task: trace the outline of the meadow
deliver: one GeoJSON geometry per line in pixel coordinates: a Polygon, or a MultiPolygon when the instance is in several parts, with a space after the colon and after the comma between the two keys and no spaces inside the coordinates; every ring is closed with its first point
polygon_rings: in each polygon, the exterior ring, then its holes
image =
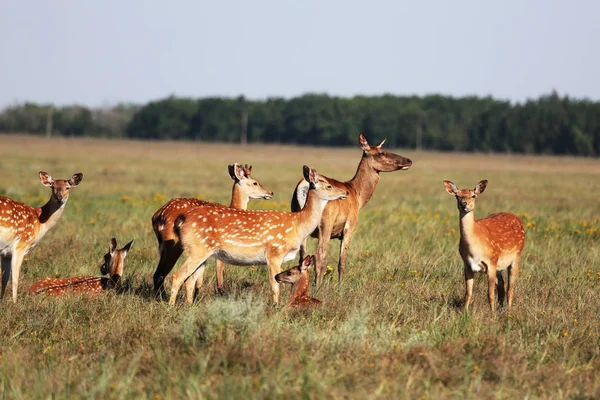
{"type": "MultiPolygon", "coordinates": [[[[310,293],[324,302],[315,310],[290,311],[273,305],[265,266],[225,268],[226,297],[215,294],[214,261],[209,261],[204,285],[194,305],[184,305],[182,292],[176,307],[153,299],[151,281],[159,257],[149,218],[169,198],[184,196],[229,203],[232,183],[226,168],[232,162],[253,164],[253,177],[275,193],[273,200],[252,200],[250,208],[289,210],[290,198],[305,163],[330,178],[351,179],[362,154],[358,147],[341,149],[250,145],[246,147],[186,142],[142,142],[119,140],[42,138],[0,135],[0,194],[36,206],[44,205],[51,192],[39,183],[38,170],[46,171],[56,179],[84,172],[83,183],[72,191],[62,219],[22,263],[19,303],[10,302],[10,290],[0,304],[0,399],[63,398],[417,398],[598,398],[600,394],[600,193],[600,160],[583,158],[419,152],[403,149],[395,151],[415,162],[410,170],[382,174],[377,191],[362,212],[349,254],[345,280],[338,289],[336,268],[339,241],[331,241],[325,285],[310,293]],[[461,188],[471,188],[482,179],[490,180],[486,191],[476,200],[476,217],[503,210],[520,216],[526,228],[526,242],[512,310],[492,317],[487,302],[487,280],[481,273],[475,276],[474,303],[468,315],[463,309],[463,267],[458,251],[459,230],[456,200],[444,190],[442,179],[450,179],[461,188]],[[123,291],[96,298],[78,295],[59,298],[26,295],[25,290],[35,281],[47,276],[96,275],[111,236],[116,236],[121,244],[136,239],[125,265],[123,291]]],[[[309,239],[310,254],[317,240],[309,239]]],[[[383,139],[366,134],[373,143],[383,139]]],[[[290,290],[282,289],[284,303],[290,290]]]]}

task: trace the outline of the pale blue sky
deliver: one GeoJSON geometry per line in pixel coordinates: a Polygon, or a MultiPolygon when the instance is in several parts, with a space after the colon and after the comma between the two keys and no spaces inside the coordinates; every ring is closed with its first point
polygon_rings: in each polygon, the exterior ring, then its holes
{"type": "Polygon", "coordinates": [[[0,107],[19,101],[53,102],[59,104],[107,105],[122,101],[142,103],[172,94],[191,97],[244,95],[250,98],[289,97],[308,92],[326,92],[333,95],[377,94],[390,93],[402,95],[438,93],[459,96],[475,94],[520,101],[556,90],[574,97],[600,100],[600,2],[592,1],[435,1],[267,0],[242,1],[24,0],[0,0],[0,107]]]}

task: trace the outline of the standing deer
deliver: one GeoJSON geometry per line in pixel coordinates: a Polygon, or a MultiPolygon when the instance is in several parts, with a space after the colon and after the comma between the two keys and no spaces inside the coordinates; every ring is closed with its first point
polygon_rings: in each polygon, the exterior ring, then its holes
{"type": "Polygon", "coordinates": [[[2,284],[0,300],[4,295],[9,278],[12,274],[12,293],[13,303],[17,301],[20,267],[25,256],[58,221],[62,215],[69,196],[70,189],[79,185],[83,178],[83,174],[79,173],[75,174],[68,180],[54,180],[47,172],[38,172],[42,184],[51,188],[51,196],[47,203],[40,208],[35,208],[0,195],[0,254],[2,274],[2,284]]]}
{"type": "Polygon", "coordinates": [[[494,298],[494,290],[496,284],[498,289],[498,300],[501,307],[504,300],[505,290],[501,271],[508,268],[508,308],[510,309],[522,251],[524,247],[525,233],[523,225],[519,218],[513,214],[501,212],[492,214],[482,219],[474,219],[475,200],[486,188],[488,181],[484,180],[480,181],[473,190],[465,189],[459,190],[452,181],[444,180],[443,182],[448,193],[456,197],[460,218],[460,233],[459,252],[464,264],[464,270],[466,290],[465,297],[465,307],[467,312],[472,299],[474,272],[486,273],[488,277],[488,299],[493,314],[495,313],[494,298]]]}
{"type": "MultiPolygon", "coordinates": [[[[160,260],[153,278],[155,295],[160,296],[164,291],[164,280],[176,263],[183,251],[182,247],[173,229],[173,223],[176,217],[186,210],[199,206],[226,207],[222,205],[193,198],[177,198],[171,200],[160,208],[152,217],[153,229],[159,244],[160,260]]],[[[233,181],[232,196],[229,207],[246,210],[250,199],[263,199],[267,200],[273,198],[273,192],[266,189],[251,176],[252,166],[236,164],[228,165],[229,175],[233,181]]],[[[223,273],[225,265],[222,261],[217,260],[216,272],[217,276],[217,291],[222,292],[224,284],[223,273]]]]}
{"type": "Polygon", "coordinates": [[[275,280],[279,283],[288,283],[292,285],[292,292],[288,304],[288,308],[301,308],[321,305],[321,301],[315,298],[309,297],[309,291],[310,275],[309,270],[312,265],[313,267],[315,261],[314,256],[306,256],[300,264],[276,275],[275,280]]]}
{"type": "MultiPolygon", "coordinates": [[[[326,179],[333,185],[346,191],[350,194],[345,202],[333,201],[327,204],[317,229],[312,233],[312,237],[318,238],[318,249],[316,255],[316,282],[318,287],[322,282],[324,269],[327,259],[327,251],[330,239],[337,238],[341,241],[338,269],[339,283],[341,283],[345,270],[346,254],[351,242],[352,236],[358,222],[359,210],[365,206],[373,195],[380,178],[379,173],[400,170],[407,170],[412,164],[411,160],[402,156],[382,150],[385,140],[375,146],[369,145],[365,136],[361,133],[358,140],[359,144],[363,151],[363,155],[355,175],[350,181],[342,182],[328,178],[326,179]]],[[[291,211],[299,211],[305,204],[308,185],[307,181],[300,181],[296,187],[293,196],[291,206],[291,211]]],[[[306,250],[306,240],[300,247],[300,260],[304,257],[306,250]]]]}
{"type": "MultiPolygon", "coordinates": [[[[304,166],[303,170],[304,178],[309,184],[306,204],[300,211],[289,213],[277,211],[255,211],[219,208],[206,206],[200,206],[185,212],[176,218],[175,227],[187,257],[185,263],[173,276],[170,303],[174,304],[180,287],[187,278],[194,274],[198,280],[197,287],[201,285],[205,261],[212,255],[226,263],[243,266],[267,264],[274,302],[278,305],[279,295],[279,284],[275,279],[275,275],[280,272],[282,263],[294,258],[301,244],[317,226],[328,201],[344,199],[348,196],[348,192],[329,183],[324,177],[320,177],[314,169],[304,166]]],[[[193,300],[188,291],[187,302],[193,300]]]]}
{"type": "Polygon", "coordinates": [[[104,260],[100,267],[100,272],[104,275],[108,274],[110,277],[85,276],[66,278],[45,278],[33,284],[30,288],[30,293],[35,294],[41,294],[60,295],[68,293],[75,293],[102,294],[109,290],[116,288],[120,282],[123,275],[123,270],[126,257],[134,240],[127,243],[123,248],[118,249],[117,240],[113,237],[109,244],[109,252],[104,255],[104,260]]]}

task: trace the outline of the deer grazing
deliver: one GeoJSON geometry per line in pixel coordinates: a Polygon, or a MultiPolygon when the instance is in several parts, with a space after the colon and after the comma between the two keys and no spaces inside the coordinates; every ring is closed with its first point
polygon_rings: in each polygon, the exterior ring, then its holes
{"type": "Polygon", "coordinates": [[[68,293],[102,294],[109,290],[117,288],[123,274],[125,259],[131,247],[133,240],[128,243],[122,248],[118,249],[117,240],[113,237],[109,244],[109,252],[104,255],[104,260],[100,267],[101,274],[106,275],[107,273],[110,277],[85,276],[66,278],[45,278],[33,284],[30,288],[29,292],[33,294],[39,294],[60,295],[68,293]]]}
{"type": "MultiPolygon", "coordinates": [[[[326,178],[329,183],[348,192],[348,199],[343,202],[337,201],[328,202],[316,231],[312,232],[312,237],[318,238],[318,249],[316,255],[316,281],[318,287],[322,283],[327,257],[327,251],[330,239],[336,238],[341,240],[340,253],[338,267],[338,278],[340,285],[344,274],[347,251],[350,245],[353,233],[358,222],[359,210],[365,206],[373,195],[380,178],[379,173],[400,170],[407,170],[412,164],[411,160],[402,156],[382,150],[385,140],[375,146],[369,145],[365,136],[361,133],[358,140],[359,144],[363,151],[363,155],[355,175],[350,181],[342,182],[330,178],[326,178]]],[[[300,181],[296,187],[293,196],[291,206],[291,211],[299,211],[304,206],[309,185],[307,181],[300,181]]],[[[300,260],[304,257],[306,250],[306,240],[300,247],[300,260]]]]}
{"type": "Polygon", "coordinates": [[[300,264],[276,275],[275,280],[279,283],[288,283],[292,285],[292,292],[287,306],[290,308],[303,308],[321,305],[321,301],[315,298],[309,297],[309,290],[310,276],[309,269],[313,266],[315,261],[314,256],[306,256],[300,264]]]}
{"type": "MultiPolygon", "coordinates": [[[[317,226],[328,201],[345,199],[349,193],[344,189],[333,186],[326,178],[320,177],[314,169],[304,166],[303,171],[304,179],[310,184],[305,205],[300,211],[290,213],[275,211],[256,211],[219,208],[207,206],[200,206],[185,212],[176,218],[175,229],[186,254],[187,259],[180,269],[174,273],[170,299],[170,303],[174,304],[180,287],[187,278],[194,274],[199,283],[196,287],[201,285],[205,261],[212,255],[224,262],[235,265],[246,266],[267,263],[274,302],[278,305],[279,297],[279,284],[275,279],[275,275],[280,272],[282,263],[294,258],[301,244],[317,226]]],[[[187,301],[191,302],[193,298],[188,291],[187,301]]]]}
{"type": "Polygon", "coordinates": [[[83,174],[79,173],[75,174],[68,180],[54,180],[47,172],[39,172],[39,177],[43,185],[51,188],[51,196],[47,203],[40,208],[35,208],[0,195],[0,254],[2,274],[2,284],[0,298],[3,298],[9,278],[12,274],[12,299],[16,304],[18,289],[20,267],[25,256],[58,221],[62,215],[69,196],[70,189],[79,185],[83,178],[83,174]]]}
{"type": "MultiPolygon", "coordinates": [[[[164,279],[170,272],[181,255],[183,250],[173,229],[173,223],[176,217],[186,210],[199,206],[227,207],[226,206],[193,198],[177,198],[171,200],[160,208],[152,217],[153,229],[159,244],[160,260],[153,278],[155,294],[157,297],[164,293],[164,279]]],[[[273,198],[273,192],[266,189],[251,176],[252,166],[236,164],[228,165],[229,175],[233,181],[232,196],[229,207],[246,210],[250,199],[263,199],[267,200],[273,198]]],[[[223,273],[225,265],[221,260],[217,260],[216,272],[217,276],[217,291],[222,292],[224,284],[223,273]]]]}
{"type": "Polygon", "coordinates": [[[492,214],[483,219],[474,219],[475,199],[485,190],[488,180],[481,180],[473,190],[465,189],[459,190],[452,181],[444,180],[443,182],[448,193],[456,197],[460,218],[460,233],[459,252],[464,264],[464,270],[466,290],[465,299],[465,307],[467,312],[472,299],[474,272],[486,273],[488,278],[488,299],[493,315],[496,309],[494,305],[495,295],[494,291],[496,284],[498,291],[498,301],[501,307],[504,300],[505,290],[501,270],[508,269],[507,302],[510,309],[522,251],[524,247],[525,235],[523,224],[517,216],[504,212],[492,214]]]}

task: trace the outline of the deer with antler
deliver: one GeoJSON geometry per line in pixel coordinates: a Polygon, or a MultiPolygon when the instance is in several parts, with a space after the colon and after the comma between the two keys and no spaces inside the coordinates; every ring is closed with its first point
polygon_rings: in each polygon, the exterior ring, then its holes
{"type": "MultiPolygon", "coordinates": [[[[408,158],[381,149],[385,140],[373,147],[369,144],[365,135],[361,133],[358,140],[360,146],[363,151],[363,155],[359,164],[355,175],[350,181],[342,182],[330,178],[326,178],[332,185],[348,192],[348,199],[344,201],[332,201],[327,204],[317,229],[312,233],[312,237],[318,238],[318,247],[316,255],[316,281],[318,287],[322,282],[327,256],[327,251],[330,240],[335,238],[341,241],[338,269],[338,280],[341,285],[345,269],[347,251],[350,245],[354,231],[358,222],[359,212],[370,200],[379,182],[379,172],[390,172],[398,170],[406,170],[411,167],[412,161],[408,158]]],[[[292,198],[291,211],[299,211],[305,205],[309,183],[300,180],[296,187],[292,198]]],[[[304,258],[306,250],[306,241],[304,241],[300,249],[300,259],[304,258]]]]}
{"type": "Polygon", "coordinates": [[[514,288],[518,272],[521,255],[525,241],[525,232],[522,222],[516,215],[503,212],[493,214],[481,219],[475,219],[474,213],[475,205],[475,199],[482,194],[487,186],[488,180],[481,180],[473,190],[465,189],[458,189],[455,184],[448,180],[443,181],[447,192],[456,197],[460,220],[460,231],[459,252],[463,261],[466,291],[465,296],[465,307],[467,311],[472,300],[474,272],[481,272],[487,274],[488,280],[488,299],[492,312],[495,313],[495,286],[497,286],[499,306],[503,303],[505,294],[504,281],[502,275],[504,269],[508,270],[507,300],[509,310],[512,304],[514,288]]]}
{"type": "MultiPolygon", "coordinates": [[[[174,219],[184,211],[200,206],[226,207],[227,206],[192,198],[177,198],[171,200],[156,211],[152,218],[152,225],[159,244],[160,259],[153,278],[155,294],[159,297],[164,291],[164,280],[176,263],[182,253],[183,249],[173,228],[174,219]]],[[[267,200],[273,198],[273,192],[265,188],[256,180],[251,177],[252,166],[236,164],[228,166],[229,175],[233,181],[232,196],[229,207],[246,210],[250,199],[263,199],[267,200]]],[[[217,260],[216,272],[217,280],[217,290],[222,293],[224,285],[223,273],[225,265],[221,260],[217,260]]],[[[190,279],[190,285],[194,280],[190,279]]]]}
{"type": "Polygon", "coordinates": [[[45,278],[36,282],[30,287],[29,292],[35,294],[62,295],[72,293],[101,294],[113,289],[117,288],[121,281],[126,257],[131,247],[133,240],[128,243],[120,249],[118,249],[117,239],[113,237],[109,243],[109,251],[104,255],[102,264],[100,266],[100,271],[102,275],[108,275],[108,277],[84,276],[65,278],[45,278]]]}
{"type": "Polygon", "coordinates": [[[58,221],[62,215],[69,196],[70,189],[79,185],[83,178],[83,174],[79,173],[75,174],[68,180],[54,180],[47,172],[39,172],[39,177],[43,185],[51,188],[51,196],[47,203],[39,209],[0,195],[0,263],[2,271],[2,284],[0,298],[3,298],[9,278],[12,274],[12,299],[16,304],[17,298],[19,278],[21,265],[25,256],[58,221]]]}
{"type": "Polygon", "coordinates": [[[314,266],[315,261],[314,256],[306,256],[301,262],[300,264],[280,273],[275,276],[275,280],[279,283],[287,283],[292,285],[292,292],[287,307],[292,308],[304,308],[317,306],[321,305],[321,301],[315,298],[309,297],[310,272],[310,268],[314,266]]]}
{"type": "Polygon", "coordinates": [[[228,209],[205,206],[199,206],[183,213],[175,219],[175,230],[179,237],[187,258],[181,268],[173,276],[170,303],[174,304],[180,287],[185,280],[197,271],[197,279],[201,286],[205,261],[211,256],[233,265],[246,266],[267,263],[274,302],[278,305],[279,297],[279,284],[274,277],[279,272],[283,262],[293,259],[297,253],[301,244],[317,226],[328,201],[344,199],[348,196],[348,192],[331,184],[326,178],[319,176],[314,169],[304,166],[303,171],[304,178],[309,185],[305,206],[298,212],[263,211],[228,209]]]}

